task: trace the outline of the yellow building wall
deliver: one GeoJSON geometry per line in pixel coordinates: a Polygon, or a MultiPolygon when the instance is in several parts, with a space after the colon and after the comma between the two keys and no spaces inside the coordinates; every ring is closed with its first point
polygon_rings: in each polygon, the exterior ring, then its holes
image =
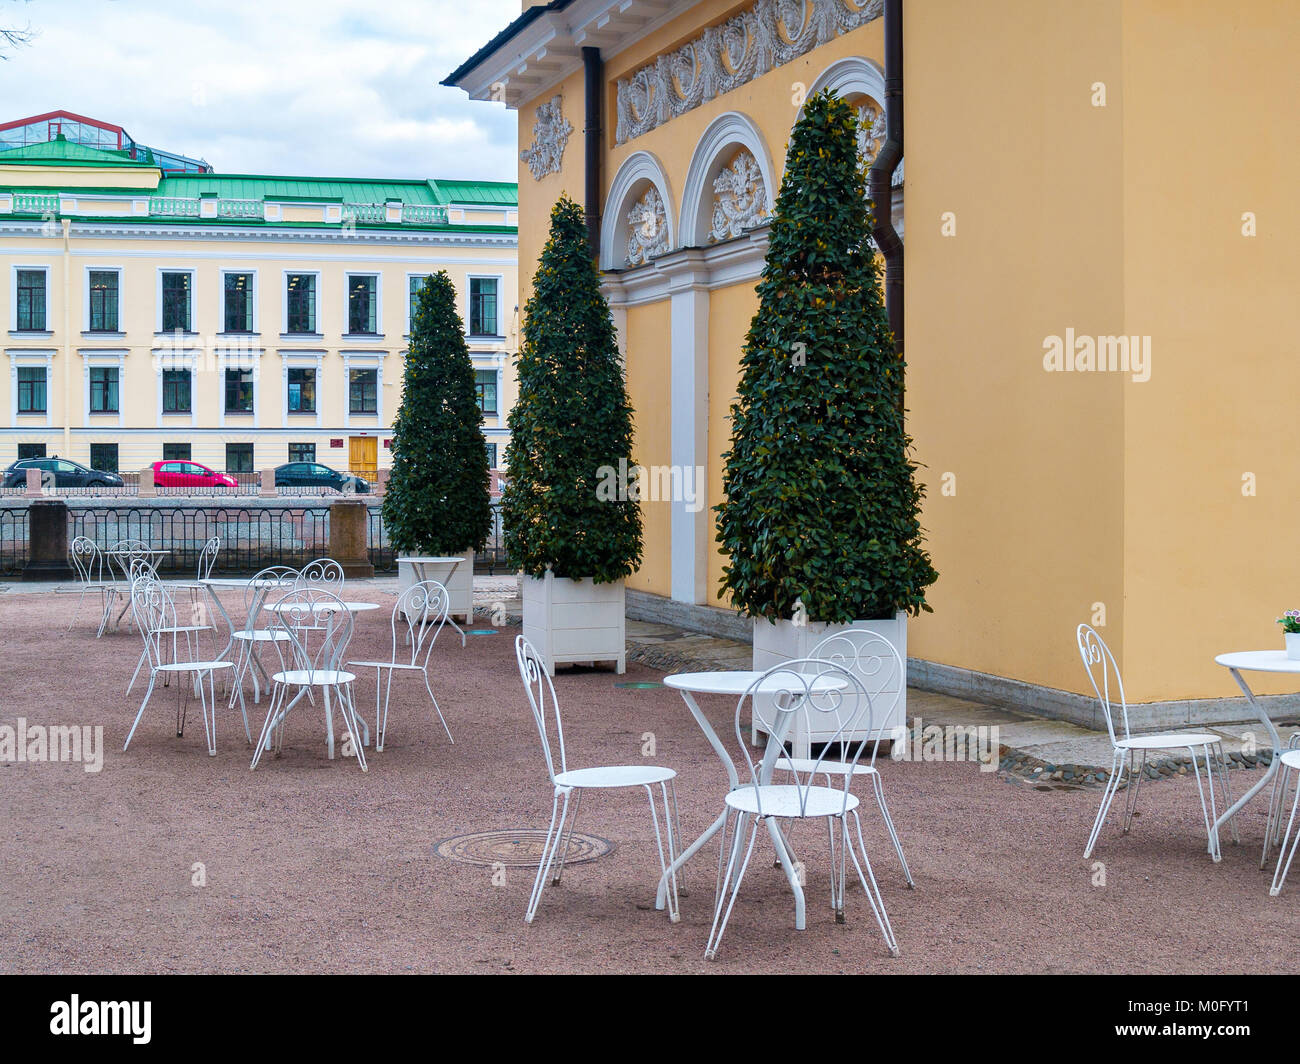
{"type": "MultiPolygon", "coordinates": [[[[661,302],[651,305],[629,308],[627,312],[627,336],[636,338],[636,357],[627,361],[627,388],[634,411],[635,435],[633,457],[642,466],[671,465],[669,345],[670,326],[669,303],[661,302]]],[[[641,503],[644,544],[643,561],[638,571],[626,580],[627,588],[663,595],[669,594],[671,585],[670,543],[671,506],[669,501],[643,499],[641,503]]]]}
{"type": "MultiPolygon", "coordinates": [[[[1125,129],[1124,281],[1129,333],[1152,336],[1152,379],[1126,390],[1126,576],[1125,680],[1144,700],[1239,694],[1236,684],[1212,659],[1224,651],[1282,647],[1276,619],[1285,609],[1300,608],[1300,573],[1289,561],[1288,543],[1300,517],[1300,473],[1292,440],[1300,383],[1295,333],[1300,264],[1295,244],[1300,225],[1295,176],[1300,170],[1300,142],[1294,123],[1300,7],[1288,0],[1262,0],[1229,8],[1199,0],[1172,4],[1133,0],[1125,5],[1124,125],[1125,129]]],[[[1263,692],[1295,692],[1296,683],[1250,674],[1251,688],[1263,692]]]]}

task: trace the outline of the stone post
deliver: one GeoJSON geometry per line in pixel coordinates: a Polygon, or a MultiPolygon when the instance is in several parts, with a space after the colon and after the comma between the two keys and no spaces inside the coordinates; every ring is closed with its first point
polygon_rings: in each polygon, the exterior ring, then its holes
{"type": "Polygon", "coordinates": [[[385,468],[378,470],[374,492],[378,496],[382,498],[386,493],[388,480],[389,480],[390,470],[385,468]]]}
{"type": "Polygon", "coordinates": [[[368,505],[360,499],[342,497],[330,502],[329,519],[329,553],[331,558],[340,564],[347,579],[374,577],[374,569],[369,561],[367,548],[368,536],[368,505]]]}
{"type": "Polygon", "coordinates": [[[42,499],[31,502],[28,507],[28,560],[22,574],[23,581],[52,581],[74,579],[76,575],[68,560],[68,511],[66,503],[60,499],[42,499]]]}
{"type": "Polygon", "coordinates": [[[29,467],[26,471],[26,478],[25,497],[30,498],[39,498],[44,497],[44,492],[42,486],[42,469],[29,467]]]}
{"type": "Polygon", "coordinates": [[[142,498],[148,498],[157,497],[157,490],[155,484],[154,470],[152,465],[141,470],[139,475],[137,495],[142,498]]]}
{"type": "Polygon", "coordinates": [[[259,497],[268,498],[276,498],[278,494],[275,483],[275,470],[271,468],[261,470],[261,479],[259,493],[259,497]]]}

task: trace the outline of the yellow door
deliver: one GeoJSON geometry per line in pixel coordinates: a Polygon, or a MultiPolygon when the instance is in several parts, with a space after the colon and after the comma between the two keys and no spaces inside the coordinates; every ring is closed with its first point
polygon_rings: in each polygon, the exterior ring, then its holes
{"type": "Polygon", "coordinates": [[[373,484],[377,477],[377,450],[378,440],[374,437],[354,437],[349,438],[349,471],[354,475],[362,478],[373,484]]]}

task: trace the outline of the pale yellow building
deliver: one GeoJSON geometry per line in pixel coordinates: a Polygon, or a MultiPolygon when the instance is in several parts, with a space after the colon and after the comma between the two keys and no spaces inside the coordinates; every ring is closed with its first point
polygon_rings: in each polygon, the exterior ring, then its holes
{"type": "Polygon", "coordinates": [[[331,179],[212,173],[193,161],[140,147],[115,126],[58,112],[0,126],[0,312],[4,320],[4,372],[0,374],[0,467],[20,457],[62,456],[102,470],[132,472],[163,458],[185,458],[228,472],[254,471],[293,461],[312,461],[365,475],[391,464],[391,425],[399,406],[413,290],[430,273],[446,269],[456,286],[485,416],[484,433],[494,466],[504,459],[517,333],[517,187],[512,183],[441,180],[331,179]]]}
{"type": "MultiPolygon", "coordinates": [[[[909,624],[910,677],[947,691],[980,693],[1086,718],[1092,711],[1073,633],[1079,621],[1095,622],[1118,657],[1132,702],[1166,702],[1165,717],[1214,715],[1214,700],[1239,694],[1216,653],[1283,646],[1274,618],[1300,603],[1300,578],[1283,547],[1300,519],[1300,472],[1289,439],[1300,375],[1293,334],[1300,269],[1300,206],[1293,187],[1300,156],[1293,118],[1300,7],[1286,0],[1228,6],[1208,0],[1096,0],[1087,4],[1020,0],[907,0],[901,5],[906,182],[895,172],[895,228],[905,214],[907,421],[928,493],[923,521],[940,579],[928,594],[935,611],[909,624]],[[1056,372],[1047,356],[1068,337],[1077,354],[1127,337],[1145,364],[1056,372]]],[[[503,100],[520,114],[521,305],[555,199],[566,192],[595,215],[607,292],[623,339],[641,463],[707,468],[707,507],[645,503],[646,557],[628,587],[690,609],[724,606],[713,526],[741,353],[790,131],[809,92],[830,87],[876,118],[885,102],[884,5],[876,0],[677,0],[555,0],[533,5],[447,80],[479,100],[503,100]]],[[[884,123],[872,122],[861,146],[869,161],[884,142],[884,123]]],[[[1259,678],[1257,690],[1285,692],[1288,683],[1259,678]]]]}

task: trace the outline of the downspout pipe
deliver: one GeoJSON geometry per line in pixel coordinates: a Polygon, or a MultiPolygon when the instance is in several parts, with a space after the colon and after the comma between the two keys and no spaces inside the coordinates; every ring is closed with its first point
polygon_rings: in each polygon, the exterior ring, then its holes
{"type": "Polygon", "coordinates": [[[887,313],[895,342],[895,350],[901,359],[904,351],[904,253],[902,241],[892,224],[892,175],[903,157],[904,145],[902,0],[884,0],[885,101],[886,141],[874,161],[869,173],[869,190],[874,209],[873,237],[885,260],[885,293],[887,313]]]}
{"type": "Polygon", "coordinates": [[[584,74],[585,116],[585,203],[584,210],[589,244],[593,258],[599,257],[600,237],[600,217],[601,175],[603,63],[598,47],[582,47],[584,74]]]}

